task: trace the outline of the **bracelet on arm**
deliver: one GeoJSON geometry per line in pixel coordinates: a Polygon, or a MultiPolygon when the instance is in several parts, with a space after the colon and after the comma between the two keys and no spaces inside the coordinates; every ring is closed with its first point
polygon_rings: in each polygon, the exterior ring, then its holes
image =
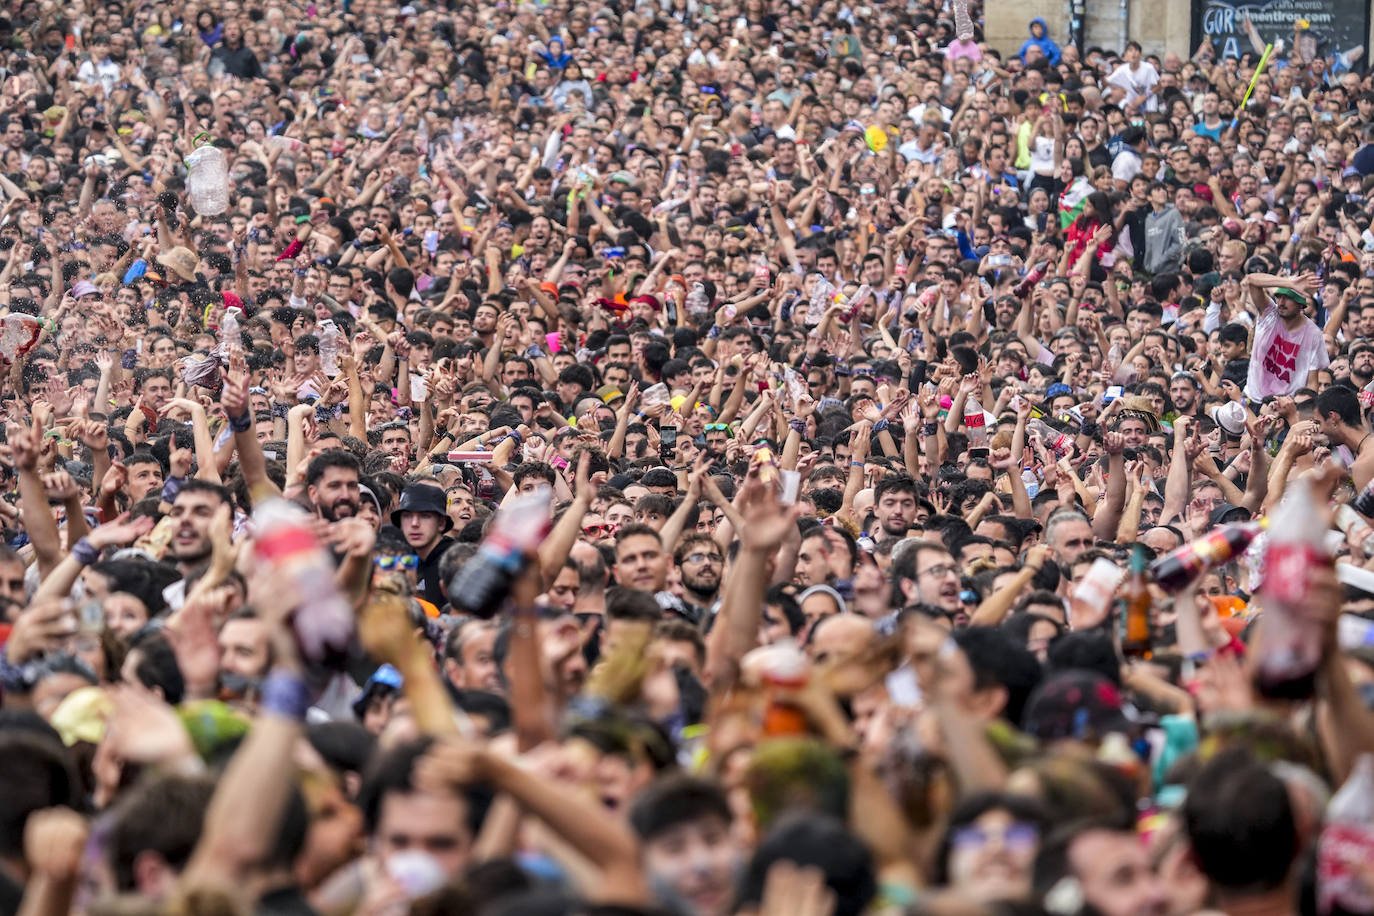
{"type": "Polygon", "coordinates": [[[242,415],[238,417],[229,417],[228,420],[230,428],[233,432],[238,433],[248,432],[253,427],[253,415],[251,411],[247,411],[242,415]]]}
{"type": "Polygon", "coordinates": [[[89,566],[98,561],[100,554],[100,549],[90,543],[88,537],[82,537],[71,547],[71,555],[83,566],[89,566]]]}
{"type": "Polygon", "coordinates": [[[310,705],[310,690],[304,680],[292,674],[280,671],[273,671],[261,682],[259,708],[264,712],[273,713],[282,717],[303,722],[310,705]]]}

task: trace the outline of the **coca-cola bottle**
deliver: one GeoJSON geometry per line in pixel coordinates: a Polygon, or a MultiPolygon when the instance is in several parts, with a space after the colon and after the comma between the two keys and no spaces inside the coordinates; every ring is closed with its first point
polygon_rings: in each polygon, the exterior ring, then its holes
{"type": "Polygon", "coordinates": [[[848,302],[848,309],[843,318],[845,323],[851,323],[858,314],[864,303],[872,293],[871,289],[868,284],[862,284],[855,292],[848,302]]]}
{"type": "Polygon", "coordinates": [[[1369,876],[1369,863],[1374,861],[1374,755],[1366,753],[1358,757],[1350,775],[1328,804],[1317,846],[1317,908],[1319,913],[1374,913],[1374,887],[1369,876]]]}
{"type": "Polygon", "coordinates": [[[473,557],[456,572],[446,587],[450,604],[461,612],[484,618],[493,617],[508,594],[515,579],[524,569],[530,555],[549,532],[552,489],[543,487],[516,498],[500,509],[489,531],[473,557]]]}
{"type": "Polygon", "coordinates": [[[1013,294],[1018,298],[1024,298],[1040,281],[1043,278],[1048,262],[1040,262],[1031,269],[1014,289],[1013,294]]]}
{"type": "Polygon", "coordinates": [[[341,670],[348,659],[348,650],[354,634],[354,610],[336,585],[334,563],[314,534],[307,514],[292,502],[275,497],[254,509],[253,521],[258,533],[254,543],[256,561],[282,569],[293,583],[300,603],[292,615],[292,627],[303,660],[307,665],[311,681],[322,687],[331,672],[341,670]]]}
{"type": "Polygon", "coordinates": [[[1258,653],[1257,682],[1261,693],[1274,698],[1301,699],[1311,696],[1323,654],[1323,622],[1312,606],[1312,583],[1319,569],[1331,562],[1325,546],[1326,523],[1310,481],[1303,479],[1286,495],[1273,514],[1264,578],[1258,592],[1264,620],[1264,637],[1258,653]]]}
{"type": "Polygon", "coordinates": [[[1266,526],[1266,521],[1254,522],[1239,522],[1221,526],[1159,558],[1151,565],[1150,572],[1156,583],[1166,592],[1175,593],[1206,571],[1229,562],[1242,553],[1266,526]]]}
{"type": "Polygon", "coordinates": [[[277,134],[269,136],[265,139],[265,146],[270,150],[279,150],[289,153],[297,153],[301,151],[304,145],[300,139],[277,134]]]}
{"type": "Polygon", "coordinates": [[[1027,421],[1026,429],[1028,433],[1037,433],[1045,444],[1054,454],[1056,458],[1061,458],[1069,454],[1073,446],[1074,438],[1070,433],[1057,429],[1038,417],[1033,417],[1027,421]]]}
{"type": "Polygon", "coordinates": [[[964,411],[964,422],[968,439],[968,445],[970,449],[987,449],[989,442],[989,436],[987,431],[985,414],[982,407],[975,397],[969,396],[965,402],[964,411]]]}

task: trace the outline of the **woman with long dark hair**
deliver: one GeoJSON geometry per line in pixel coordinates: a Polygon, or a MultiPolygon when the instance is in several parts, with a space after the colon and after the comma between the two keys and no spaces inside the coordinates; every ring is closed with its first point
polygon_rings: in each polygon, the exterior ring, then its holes
{"type": "Polygon", "coordinates": [[[1097,249],[1095,260],[1099,261],[1111,251],[1115,243],[1114,212],[1110,197],[1102,191],[1095,191],[1086,197],[1078,217],[1070,224],[1066,233],[1065,260],[1062,265],[1064,274],[1075,265],[1102,225],[1113,227],[1112,233],[1097,249]]]}

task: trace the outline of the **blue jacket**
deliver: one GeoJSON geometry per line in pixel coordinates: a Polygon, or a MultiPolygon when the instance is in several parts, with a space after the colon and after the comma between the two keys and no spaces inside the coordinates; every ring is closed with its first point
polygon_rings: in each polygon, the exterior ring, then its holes
{"type": "Polygon", "coordinates": [[[1032,46],[1036,46],[1040,48],[1051,66],[1055,66],[1061,61],[1061,52],[1059,47],[1053,40],[1048,37],[1048,28],[1046,23],[1041,17],[1036,17],[1029,23],[1029,31],[1030,37],[1022,46],[1018,54],[1024,64],[1027,50],[1032,46]],[[1036,35],[1035,25],[1040,26],[1040,36],[1036,35]]]}

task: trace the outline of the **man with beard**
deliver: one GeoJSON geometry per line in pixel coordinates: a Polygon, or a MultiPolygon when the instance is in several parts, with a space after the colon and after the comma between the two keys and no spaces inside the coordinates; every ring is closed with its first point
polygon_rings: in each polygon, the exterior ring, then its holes
{"type": "Polygon", "coordinates": [[[439,562],[445,551],[455,542],[445,534],[453,527],[453,521],[447,514],[446,498],[444,492],[436,486],[425,484],[412,484],[402,492],[399,506],[392,514],[391,523],[399,528],[418,560],[416,568],[416,594],[439,607],[446,603],[442,580],[438,573],[439,562]]]}
{"type": "Polygon", "coordinates": [[[333,449],[324,452],[312,459],[307,468],[306,477],[308,499],[318,515],[329,522],[357,516],[361,499],[360,481],[361,468],[356,458],[351,452],[341,449],[333,449]]]}
{"type": "Polygon", "coordinates": [[[680,571],[684,602],[690,606],[690,616],[699,620],[709,616],[716,604],[722,579],[724,560],[720,547],[709,534],[692,533],[682,538],[674,552],[674,560],[680,571]]]}
{"type": "Polygon", "coordinates": [[[1182,371],[1175,374],[1171,379],[1169,391],[1177,416],[1196,416],[1199,403],[1200,386],[1196,378],[1191,372],[1182,371]]]}
{"type": "Polygon", "coordinates": [[[179,609],[185,598],[186,583],[185,578],[209,560],[213,549],[211,534],[216,515],[221,507],[231,505],[230,491],[219,485],[193,478],[184,482],[174,497],[169,515],[173,523],[173,535],[168,547],[168,556],[173,559],[182,578],[165,589],[162,596],[173,609],[179,609]]]}
{"type": "Polygon", "coordinates": [[[874,513],[881,526],[879,540],[900,539],[905,537],[908,529],[916,519],[917,505],[917,492],[914,478],[904,474],[894,474],[883,477],[874,488],[874,513]]]}

